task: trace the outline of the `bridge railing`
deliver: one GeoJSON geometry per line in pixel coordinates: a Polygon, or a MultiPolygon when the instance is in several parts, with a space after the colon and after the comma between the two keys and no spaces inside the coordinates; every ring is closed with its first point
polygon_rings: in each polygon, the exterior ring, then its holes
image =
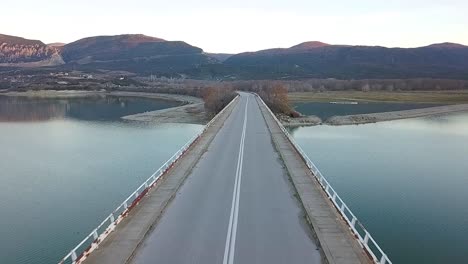
{"type": "Polygon", "coordinates": [[[348,225],[350,229],[355,236],[359,243],[365,250],[375,263],[380,264],[392,263],[388,257],[373,238],[363,225],[352,212],[335,190],[322,174],[315,164],[310,159],[300,146],[295,141],[289,132],[282,124],[275,115],[258,94],[256,95],[272,116],[280,128],[294,147],[302,157],[308,167],[320,185],[348,225]]]}
{"type": "Polygon", "coordinates": [[[174,164],[201,136],[229,107],[231,105],[238,99],[238,95],[233,100],[205,125],[204,129],[198,133],[186,143],[170,158],[146,180],[131,194],[108,216],[87,236],[64,257],[59,263],[61,264],[70,263],[75,264],[85,260],[88,255],[103,241],[128,214],[133,207],[139,203],[139,202],[151,188],[155,186],[158,181],[174,164]]]}

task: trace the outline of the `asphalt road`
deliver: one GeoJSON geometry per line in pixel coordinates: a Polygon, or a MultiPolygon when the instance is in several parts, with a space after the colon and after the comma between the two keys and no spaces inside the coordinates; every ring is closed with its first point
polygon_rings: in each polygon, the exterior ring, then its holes
{"type": "Polygon", "coordinates": [[[293,188],[272,143],[270,134],[254,96],[243,92],[239,102],[183,185],[154,228],[135,252],[132,263],[201,263],[205,264],[216,263],[321,263],[321,257],[309,227],[305,222],[303,210],[295,197],[293,188]]]}

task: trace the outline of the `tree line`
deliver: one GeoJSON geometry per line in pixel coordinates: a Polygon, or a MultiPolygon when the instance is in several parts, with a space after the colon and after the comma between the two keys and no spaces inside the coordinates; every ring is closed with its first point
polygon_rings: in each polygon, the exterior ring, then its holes
{"type": "Polygon", "coordinates": [[[322,79],[292,80],[279,81],[273,80],[220,81],[180,79],[158,78],[150,81],[138,79],[148,85],[140,90],[151,92],[166,93],[188,95],[203,98],[205,102],[205,109],[211,115],[215,114],[227,105],[235,96],[235,91],[240,91],[253,92],[259,94],[268,106],[275,112],[285,114],[294,117],[300,115],[289,105],[288,92],[312,92],[335,91],[435,91],[462,90],[468,90],[468,80],[434,79],[376,79],[354,80],[322,79]]]}

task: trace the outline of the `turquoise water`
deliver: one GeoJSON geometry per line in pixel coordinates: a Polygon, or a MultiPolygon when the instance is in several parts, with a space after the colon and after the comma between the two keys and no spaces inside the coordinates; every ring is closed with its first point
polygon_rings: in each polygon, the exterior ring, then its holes
{"type": "Polygon", "coordinates": [[[133,98],[110,98],[94,100],[33,100],[27,101],[18,97],[16,105],[10,97],[8,102],[0,101],[0,132],[0,263],[56,263],[64,256],[111,212],[165,161],[203,127],[199,125],[181,124],[150,124],[120,121],[117,116],[130,114],[136,111],[161,109],[175,105],[166,101],[162,101],[133,98]],[[93,117],[93,109],[100,109],[93,117]]]}
{"type": "Polygon", "coordinates": [[[443,116],[402,120],[372,124],[345,126],[321,126],[297,128],[292,131],[294,137],[373,236],[394,263],[467,263],[468,256],[468,112],[443,116]]]}

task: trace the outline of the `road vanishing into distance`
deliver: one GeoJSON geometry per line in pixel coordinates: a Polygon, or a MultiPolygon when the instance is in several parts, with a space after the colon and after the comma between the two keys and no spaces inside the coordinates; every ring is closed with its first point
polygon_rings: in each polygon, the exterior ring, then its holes
{"type": "Polygon", "coordinates": [[[174,199],[170,202],[159,220],[134,253],[130,262],[142,264],[159,263],[221,263],[225,264],[244,263],[322,263],[322,258],[309,226],[306,221],[304,213],[279,156],[275,150],[269,130],[254,95],[241,92],[239,100],[208,148],[178,191],[174,199]]]}
{"type": "Polygon", "coordinates": [[[268,108],[258,96],[240,92],[238,97],[219,113],[205,128],[173,163],[162,172],[156,184],[145,182],[146,189],[141,192],[136,191],[130,196],[135,200],[128,211],[123,211],[114,222],[113,213],[108,217],[112,223],[99,237],[95,229],[84,241],[94,238],[90,246],[78,256],[75,252],[84,242],[75,247],[64,259],[71,258],[72,263],[101,264],[135,264],[166,263],[170,264],[201,263],[205,264],[264,263],[311,263],[350,264],[391,263],[383,252],[378,256],[368,254],[364,249],[373,239],[354,216],[348,225],[341,213],[348,212],[344,203],[334,204],[340,199],[330,186],[323,187],[324,177],[317,182],[313,173],[319,173],[300,153],[268,108]],[[365,236],[352,232],[358,224],[365,236]]]}

